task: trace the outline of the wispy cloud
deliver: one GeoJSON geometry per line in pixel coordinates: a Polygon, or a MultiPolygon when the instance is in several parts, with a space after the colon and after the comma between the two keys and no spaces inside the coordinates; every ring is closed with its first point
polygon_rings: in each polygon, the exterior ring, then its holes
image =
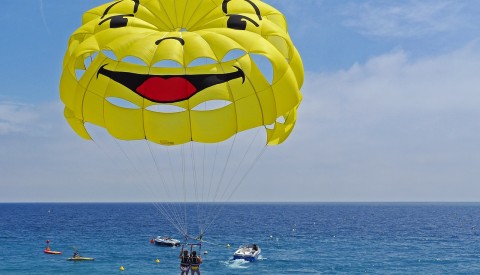
{"type": "Polygon", "coordinates": [[[386,37],[416,37],[426,35],[458,30],[467,26],[471,17],[466,16],[465,12],[468,7],[466,1],[438,0],[416,1],[412,0],[406,1],[377,1],[357,2],[352,2],[342,13],[348,18],[343,22],[348,26],[356,28],[366,35],[386,37]]]}
{"type": "MultiPolygon", "coordinates": [[[[477,143],[480,138],[480,127],[475,118],[480,117],[480,80],[477,75],[480,70],[480,50],[476,43],[450,53],[418,60],[412,59],[406,52],[399,50],[372,58],[367,63],[353,65],[350,69],[327,74],[308,73],[303,91],[304,101],[301,106],[297,127],[291,140],[298,145],[290,154],[291,158],[303,156],[302,178],[311,183],[302,185],[310,190],[317,190],[323,200],[413,200],[422,201],[427,200],[447,201],[476,199],[470,194],[479,192],[480,188],[472,184],[479,175],[472,164],[480,162],[477,143]]],[[[284,181],[295,180],[287,174],[283,174],[284,181]]]]}
{"type": "Polygon", "coordinates": [[[34,123],[38,118],[31,106],[25,104],[9,102],[0,102],[0,135],[18,132],[23,132],[28,131],[30,125],[34,123]]]}
{"type": "Polygon", "coordinates": [[[50,33],[50,28],[48,26],[44,11],[44,5],[43,0],[39,0],[40,8],[40,13],[42,20],[43,24],[45,27],[48,33],[50,33]]]}
{"type": "Polygon", "coordinates": [[[52,128],[55,122],[51,120],[51,112],[58,108],[58,104],[43,104],[33,105],[19,102],[7,101],[0,101],[0,136],[14,134],[25,134],[35,136],[44,135],[48,129],[52,128]]]}

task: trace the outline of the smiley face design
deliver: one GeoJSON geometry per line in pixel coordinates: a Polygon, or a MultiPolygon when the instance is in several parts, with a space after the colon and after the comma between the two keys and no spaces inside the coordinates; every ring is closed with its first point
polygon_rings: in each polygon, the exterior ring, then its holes
{"type": "Polygon", "coordinates": [[[267,144],[274,145],[283,142],[291,132],[295,123],[297,110],[301,100],[300,90],[304,78],[301,58],[289,36],[284,16],[274,8],[258,0],[120,0],[94,8],[83,15],[82,25],[71,35],[65,56],[60,84],[60,96],[65,106],[64,114],[71,127],[82,137],[90,139],[84,124],[89,123],[105,128],[115,138],[126,140],[146,139],[164,145],[173,145],[191,142],[216,143],[227,139],[239,132],[262,126],[267,130],[267,144]],[[257,60],[263,60],[269,70],[257,60]]]}

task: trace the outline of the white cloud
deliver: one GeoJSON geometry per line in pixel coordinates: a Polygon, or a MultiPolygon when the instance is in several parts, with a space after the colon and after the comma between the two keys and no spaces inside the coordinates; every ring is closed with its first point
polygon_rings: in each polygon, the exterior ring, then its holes
{"type": "MultiPolygon", "coordinates": [[[[329,109],[344,110],[343,115],[355,112],[364,113],[393,113],[400,114],[404,113],[447,112],[474,110],[480,109],[480,94],[478,89],[480,82],[478,75],[480,68],[480,56],[478,48],[473,44],[454,52],[440,56],[413,61],[409,60],[408,54],[400,50],[370,59],[366,64],[354,64],[350,69],[330,74],[315,74],[307,76],[310,80],[305,87],[306,92],[312,95],[319,106],[325,106],[329,109]]],[[[308,99],[304,105],[313,104],[308,99]]],[[[307,111],[314,109],[307,106],[307,111]]],[[[329,117],[333,114],[325,114],[329,117]]]]}
{"type": "Polygon", "coordinates": [[[53,127],[50,115],[55,109],[59,111],[59,104],[44,103],[36,105],[10,101],[0,101],[0,136],[14,134],[25,134],[34,136],[45,135],[47,131],[53,127]]]}
{"type": "Polygon", "coordinates": [[[33,109],[33,107],[25,104],[21,104],[9,102],[0,102],[0,135],[5,134],[16,132],[23,132],[28,131],[29,125],[33,124],[38,118],[33,109]]]}
{"type": "Polygon", "coordinates": [[[303,89],[304,101],[301,106],[297,127],[289,143],[292,159],[302,159],[301,165],[296,166],[302,171],[297,179],[284,173],[276,180],[288,182],[296,181],[295,189],[291,189],[290,196],[301,195],[299,190],[308,190],[317,194],[318,200],[421,200],[455,200],[476,200],[475,196],[480,190],[474,183],[479,175],[473,164],[480,162],[480,149],[477,144],[480,139],[480,123],[476,122],[480,114],[480,49],[474,44],[451,53],[419,60],[413,60],[401,50],[373,58],[364,64],[357,64],[346,70],[329,74],[307,73],[306,83],[303,89]]]}
{"type": "Polygon", "coordinates": [[[471,20],[466,9],[468,2],[447,0],[440,1],[436,0],[420,1],[384,1],[352,2],[344,11],[344,15],[349,18],[345,22],[347,25],[358,29],[363,33],[368,35],[386,37],[414,37],[451,31],[456,31],[460,28],[468,27],[468,20],[471,20]]]}

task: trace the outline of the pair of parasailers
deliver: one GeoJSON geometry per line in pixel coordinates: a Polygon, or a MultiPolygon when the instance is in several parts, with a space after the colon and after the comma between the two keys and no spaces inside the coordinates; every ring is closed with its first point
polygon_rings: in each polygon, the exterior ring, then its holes
{"type": "Polygon", "coordinates": [[[192,251],[190,255],[188,254],[188,250],[184,250],[184,246],[182,244],[182,249],[179,256],[180,260],[180,265],[181,275],[188,275],[189,270],[191,270],[192,275],[196,274],[200,275],[200,264],[202,263],[202,259],[201,257],[196,255],[196,251],[192,251]]]}

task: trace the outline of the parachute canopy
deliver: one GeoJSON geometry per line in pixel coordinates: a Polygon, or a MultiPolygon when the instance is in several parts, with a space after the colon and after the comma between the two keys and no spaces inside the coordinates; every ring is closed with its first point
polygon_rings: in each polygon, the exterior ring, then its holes
{"type": "Polygon", "coordinates": [[[267,132],[267,144],[275,145],[283,142],[291,132],[296,120],[297,109],[301,101],[301,88],[304,76],[301,58],[289,36],[284,16],[274,8],[258,0],[122,0],[101,5],[83,14],[82,25],[71,35],[64,61],[60,85],[60,97],[65,106],[64,116],[77,134],[86,139],[91,139],[84,123],[90,123],[106,129],[113,137],[123,140],[135,140],[144,139],[163,145],[175,145],[189,142],[212,143],[221,142],[242,131],[263,126],[267,132]]]}

